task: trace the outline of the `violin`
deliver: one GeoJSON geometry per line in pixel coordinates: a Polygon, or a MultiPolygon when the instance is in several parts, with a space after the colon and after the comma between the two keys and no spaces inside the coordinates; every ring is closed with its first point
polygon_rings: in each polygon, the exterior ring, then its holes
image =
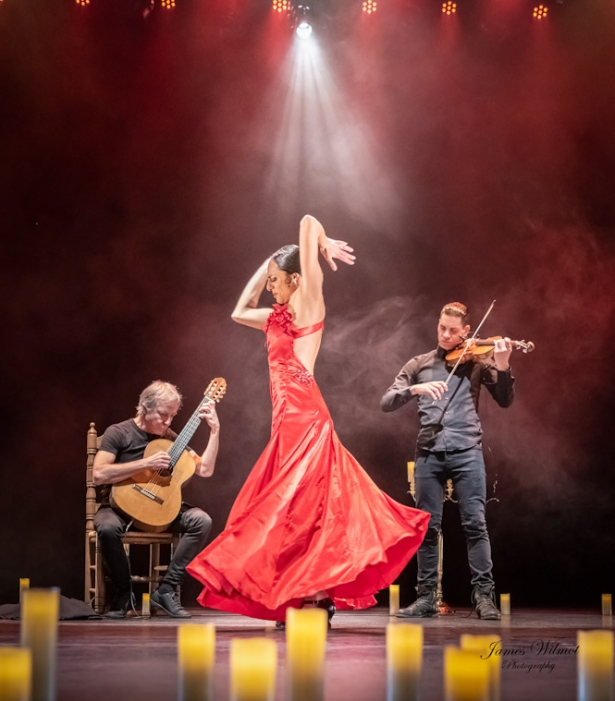
{"type": "MultiPolygon", "coordinates": [[[[461,363],[488,357],[493,351],[495,347],[495,341],[502,339],[502,336],[495,336],[485,339],[473,339],[463,343],[446,354],[445,359],[450,363],[462,362],[461,363]]],[[[513,349],[520,350],[525,354],[532,352],[535,348],[535,344],[531,342],[511,340],[513,349]]]]}

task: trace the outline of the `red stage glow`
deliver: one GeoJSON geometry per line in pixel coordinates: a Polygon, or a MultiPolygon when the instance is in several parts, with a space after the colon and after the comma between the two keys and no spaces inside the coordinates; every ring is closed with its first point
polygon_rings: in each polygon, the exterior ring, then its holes
{"type": "Polygon", "coordinates": [[[543,5],[539,5],[533,9],[533,17],[540,20],[546,18],[548,12],[548,8],[543,5]]]}
{"type": "Polygon", "coordinates": [[[362,5],[362,9],[364,13],[371,14],[377,11],[377,2],[374,0],[366,0],[362,5]]]}
{"type": "Polygon", "coordinates": [[[456,13],[457,4],[456,3],[449,0],[448,2],[443,3],[442,8],[442,13],[447,15],[451,15],[456,13]]]}

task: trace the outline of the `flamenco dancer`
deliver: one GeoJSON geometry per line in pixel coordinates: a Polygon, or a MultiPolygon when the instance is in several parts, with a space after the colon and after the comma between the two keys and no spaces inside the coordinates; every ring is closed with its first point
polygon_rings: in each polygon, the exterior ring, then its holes
{"type": "Polygon", "coordinates": [[[266,332],[273,411],[271,439],[252,470],[233,505],[225,530],[188,566],[188,571],[205,586],[197,601],[205,607],[276,621],[282,628],[288,607],[317,606],[328,610],[329,622],[337,609],[362,609],[376,604],[374,593],[390,585],[416,552],[426,533],[429,514],[401,505],[382,492],[338,440],[332,419],[312,374],[324,327],[323,273],[319,263],[319,252],[335,272],[335,259],[350,265],[354,263],[353,249],[344,242],[328,238],[319,222],[308,214],[300,223],[299,245],[284,246],[260,266],[243,291],[232,315],[234,321],[266,332]],[[257,306],[265,286],[276,301],[272,309],[257,306]]]}

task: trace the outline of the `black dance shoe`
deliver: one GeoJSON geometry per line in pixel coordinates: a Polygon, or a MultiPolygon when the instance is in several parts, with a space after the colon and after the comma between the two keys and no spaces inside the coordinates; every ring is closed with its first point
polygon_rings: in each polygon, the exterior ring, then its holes
{"type": "Polygon", "coordinates": [[[327,597],[316,602],[317,607],[326,611],[328,616],[328,627],[331,628],[331,620],[336,612],[336,606],[331,598],[327,597]]]}

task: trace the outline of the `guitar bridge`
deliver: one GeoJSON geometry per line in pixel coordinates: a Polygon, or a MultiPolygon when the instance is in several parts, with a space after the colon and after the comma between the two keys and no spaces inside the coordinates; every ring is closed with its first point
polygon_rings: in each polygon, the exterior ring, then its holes
{"type": "Polygon", "coordinates": [[[164,501],[158,496],[136,483],[133,484],[133,488],[140,492],[144,496],[160,504],[164,501]]]}

